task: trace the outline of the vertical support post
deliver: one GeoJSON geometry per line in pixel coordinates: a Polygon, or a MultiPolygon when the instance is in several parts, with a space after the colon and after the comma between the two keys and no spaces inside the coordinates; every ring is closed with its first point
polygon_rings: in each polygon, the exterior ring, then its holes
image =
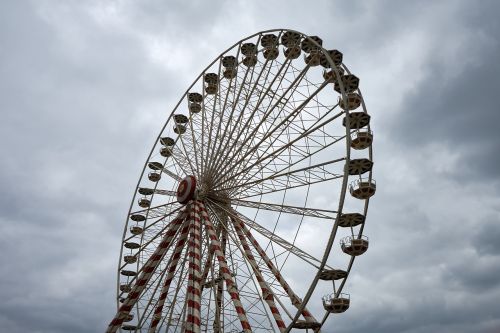
{"type": "Polygon", "coordinates": [[[201,305],[201,295],[200,280],[201,274],[200,270],[201,252],[201,226],[200,207],[196,203],[190,204],[189,214],[190,226],[188,249],[188,258],[189,262],[188,275],[188,284],[186,297],[187,305],[186,327],[185,332],[188,333],[201,333],[201,317],[200,313],[201,305]]]}

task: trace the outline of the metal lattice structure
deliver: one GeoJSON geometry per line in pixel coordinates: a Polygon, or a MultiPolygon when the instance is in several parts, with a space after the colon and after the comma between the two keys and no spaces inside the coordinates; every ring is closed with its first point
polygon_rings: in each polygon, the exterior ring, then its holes
{"type": "Polygon", "coordinates": [[[342,292],[355,258],[368,250],[368,239],[363,234],[369,200],[376,188],[372,175],[373,160],[370,121],[359,87],[359,79],[342,63],[342,52],[324,48],[319,37],[305,35],[296,31],[279,29],[257,33],[234,44],[208,65],[189,88],[172,111],[155,142],[141,174],[124,229],[118,272],[117,295],[118,310],[107,331],[167,332],[285,332],[300,330],[320,331],[330,314],[343,312],[350,306],[350,298],[342,292]]]}

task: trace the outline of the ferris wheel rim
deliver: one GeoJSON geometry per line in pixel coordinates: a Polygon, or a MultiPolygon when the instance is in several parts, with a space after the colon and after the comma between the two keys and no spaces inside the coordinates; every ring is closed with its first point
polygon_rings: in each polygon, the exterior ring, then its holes
{"type": "MultiPolygon", "coordinates": [[[[226,53],[245,41],[260,35],[261,36],[266,33],[276,32],[291,31],[300,34],[303,38],[308,39],[319,47],[326,56],[333,70],[337,71],[336,67],[326,50],[309,36],[294,30],[286,29],[271,29],[258,32],[243,39],[235,43],[220,54],[207,66],[182,95],[179,101],[172,110],[160,131],[147,158],[136,186],[127,216],[122,239],[123,244],[129,225],[129,219],[134,203],[138,196],[137,192],[140,186],[146,170],[159,140],[166,127],[170,122],[175,113],[189,92],[210,68],[226,53]]],[[[338,227],[338,223],[347,191],[348,174],[346,169],[342,178],[341,196],[339,200],[339,207],[331,235],[324,252],[322,263],[318,269],[313,283],[310,287],[308,292],[302,302],[301,307],[305,307],[318,281],[320,272],[325,265],[332,247],[338,227]]],[[[350,160],[350,136],[351,130],[347,121],[345,138],[346,148],[346,155],[345,160],[347,164],[350,160]]],[[[119,295],[120,273],[120,264],[124,249],[121,245],[118,272],[117,295],[119,295]]],[[[292,325],[297,321],[301,310],[299,309],[295,318],[287,328],[287,332],[291,329],[292,325]]],[[[346,98],[347,94],[340,79],[340,88],[342,97],[346,98]]],[[[369,200],[367,199],[365,203],[364,215],[366,216],[369,200]]],[[[347,271],[349,274],[354,258],[353,256],[347,271]]],[[[372,159],[372,149],[370,145],[369,150],[370,159],[372,159]]],[[[350,115],[348,107],[344,112],[346,116],[350,115]]],[[[362,98],[363,109],[366,114],[366,107],[362,98]]],[[[344,279],[339,291],[341,291],[346,279],[344,279]]],[[[364,225],[363,223],[360,233],[361,235],[364,225]]],[[[370,170],[370,179],[373,174],[370,170]]],[[[347,70],[347,66],[342,66],[347,70]]],[[[358,93],[361,95],[359,88],[358,93]]]]}

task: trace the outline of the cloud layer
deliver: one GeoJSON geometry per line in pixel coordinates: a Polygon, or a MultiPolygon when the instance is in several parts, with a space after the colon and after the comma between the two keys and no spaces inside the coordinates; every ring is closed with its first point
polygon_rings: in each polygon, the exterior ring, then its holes
{"type": "Polygon", "coordinates": [[[136,179],[160,126],[187,86],[216,55],[236,41],[259,30],[284,27],[323,37],[324,42],[343,51],[345,63],[358,74],[375,130],[375,173],[379,191],[371,202],[366,231],[371,241],[369,252],[357,261],[346,288],[352,295],[352,307],[343,315],[331,318],[325,331],[350,332],[498,332],[500,328],[500,247],[499,160],[500,140],[498,104],[500,27],[496,16],[500,9],[499,2],[433,1],[406,2],[380,1],[352,3],[324,1],[232,2],[132,1],[13,1],[0,3],[0,131],[2,150],[0,182],[2,192],[0,223],[0,327],[7,332],[102,332],[115,311],[114,294],[118,254],[125,215],[136,179]]]}

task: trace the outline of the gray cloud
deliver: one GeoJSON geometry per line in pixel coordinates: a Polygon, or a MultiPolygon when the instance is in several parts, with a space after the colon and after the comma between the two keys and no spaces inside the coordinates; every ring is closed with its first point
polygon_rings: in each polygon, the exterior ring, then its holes
{"type": "Polygon", "coordinates": [[[160,125],[186,87],[213,58],[238,39],[265,28],[287,27],[322,36],[326,44],[343,50],[346,62],[361,78],[362,88],[374,121],[375,141],[375,172],[379,191],[372,201],[366,230],[371,242],[368,254],[358,259],[346,288],[353,300],[347,313],[329,319],[328,328],[340,332],[497,332],[500,327],[498,312],[500,248],[498,189],[499,152],[498,109],[495,100],[500,70],[496,60],[499,49],[498,3],[493,1],[477,4],[461,1],[403,3],[391,1],[350,4],[326,1],[309,4],[301,2],[165,2],[161,1],[85,2],[15,1],[0,4],[0,110],[1,166],[0,237],[0,327],[9,332],[102,332],[114,312],[115,275],[124,218],[136,179],[160,125]]]}

